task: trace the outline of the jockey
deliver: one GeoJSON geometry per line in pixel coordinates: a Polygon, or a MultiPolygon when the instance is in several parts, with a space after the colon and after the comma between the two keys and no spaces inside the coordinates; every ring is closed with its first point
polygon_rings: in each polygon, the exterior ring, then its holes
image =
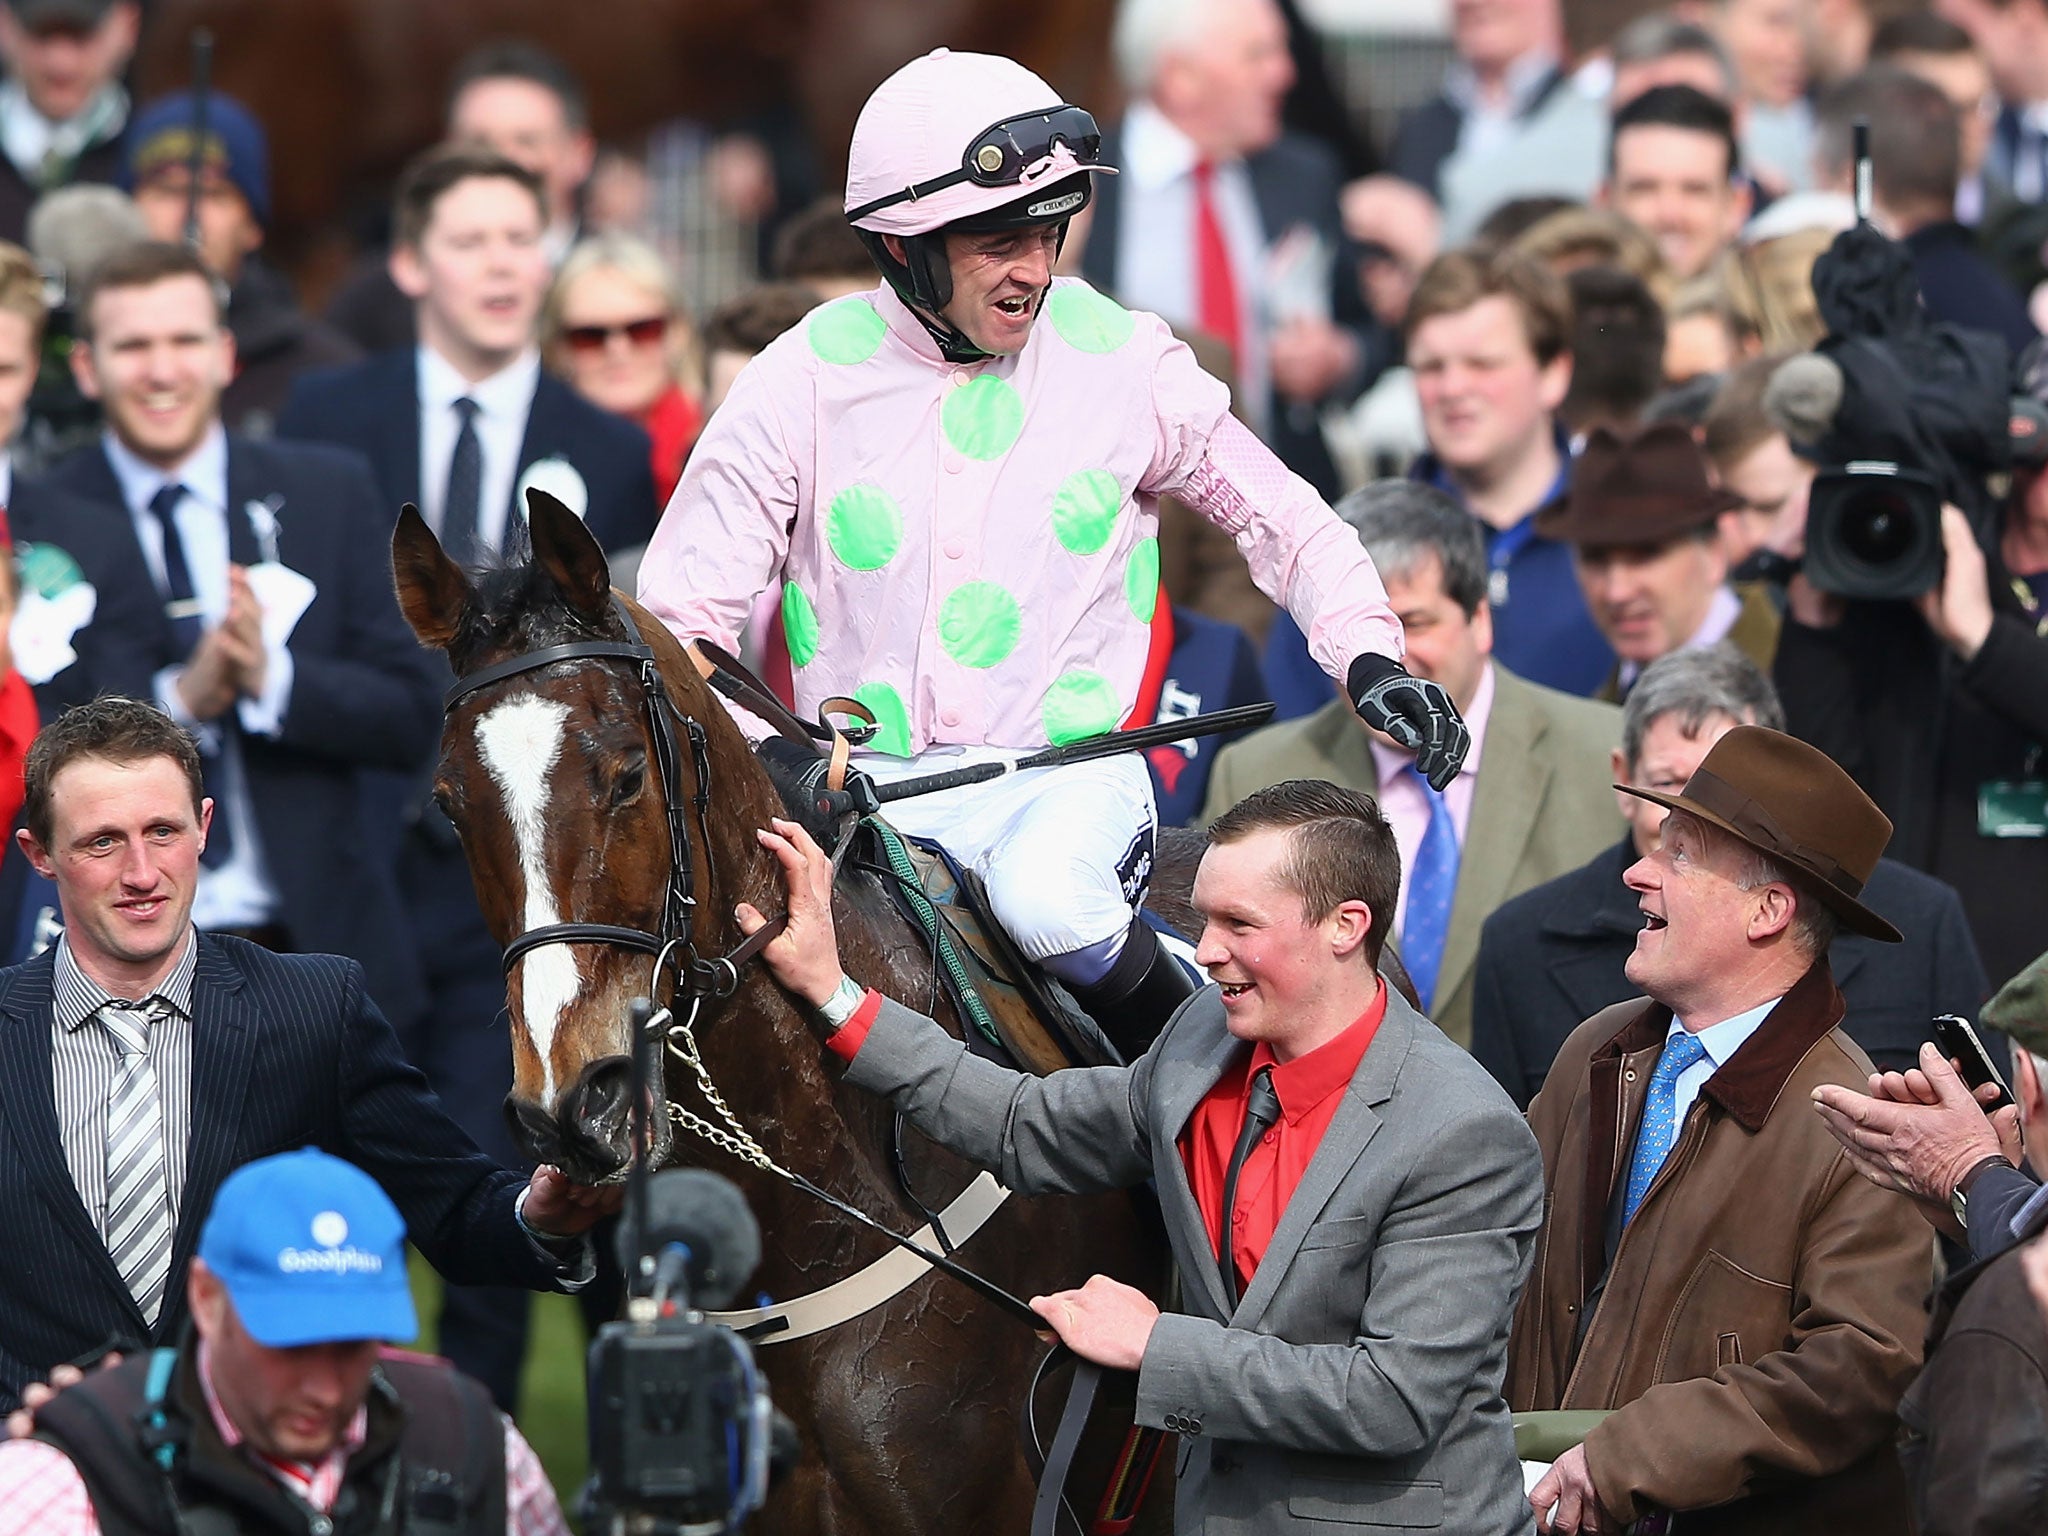
{"type": "MultiPolygon", "coordinates": [[[[750,363],[698,442],[640,569],[639,598],[679,636],[735,648],[757,595],[778,578],[799,714],[838,694],[868,705],[880,728],[856,762],[878,782],[1006,758],[1149,721],[1148,651],[1160,595],[1156,498],[1171,492],[1232,535],[1262,589],[1288,609],[1367,722],[1418,754],[1418,770],[1440,788],[1454,776],[1470,739],[1445,691],[1401,668],[1402,630],[1369,557],[1322,500],[1230,414],[1228,393],[1155,316],[1127,311],[1081,281],[1051,275],[1071,217],[1089,203],[1100,138],[1092,118],[1008,58],[939,49],[897,70],[867,101],[852,136],[845,206],[887,284],[822,306],[750,363]]],[[[1064,982],[1129,1058],[1142,1050],[1190,990],[1186,975],[1135,913],[1151,870],[1157,818],[1145,763],[1136,753],[1023,773],[889,805],[892,826],[937,840],[982,877],[996,914],[1024,952],[1064,982]]]]}

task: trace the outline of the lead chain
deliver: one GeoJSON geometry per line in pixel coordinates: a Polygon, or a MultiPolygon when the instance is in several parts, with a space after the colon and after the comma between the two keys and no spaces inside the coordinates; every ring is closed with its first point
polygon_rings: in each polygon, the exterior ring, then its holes
{"type": "Polygon", "coordinates": [[[693,1003],[690,1021],[674,1022],[672,1018],[663,1032],[667,1049],[689,1067],[701,1093],[724,1126],[719,1125],[672,1101],[669,1106],[671,1118],[679,1125],[715,1147],[763,1171],[770,1172],[794,1184],[794,1176],[774,1161],[746,1130],[719,1092],[701,1058],[693,1028],[695,1007],[693,1003]]]}

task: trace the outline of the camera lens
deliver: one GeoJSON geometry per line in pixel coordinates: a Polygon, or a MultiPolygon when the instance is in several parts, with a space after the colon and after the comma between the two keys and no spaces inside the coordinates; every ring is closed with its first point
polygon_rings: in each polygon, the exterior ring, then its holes
{"type": "Polygon", "coordinates": [[[1856,498],[1842,513],[1839,532],[1842,546],[1855,560],[1872,567],[1887,566],[1907,556],[1917,544],[1915,518],[1906,499],[1890,489],[1874,489],[1856,498]]]}

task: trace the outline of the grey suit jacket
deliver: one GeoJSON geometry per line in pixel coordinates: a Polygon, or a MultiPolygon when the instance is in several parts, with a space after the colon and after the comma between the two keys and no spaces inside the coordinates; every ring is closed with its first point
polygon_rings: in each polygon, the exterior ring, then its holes
{"type": "MultiPolygon", "coordinates": [[[[1586,864],[1625,831],[1611,786],[1610,750],[1619,743],[1620,711],[1613,706],[1567,695],[1523,680],[1494,662],[1495,696],[1476,770],[1477,778],[1431,1017],[1460,1045],[1471,1045],[1474,972],[1482,923],[1504,900],[1586,864]]],[[[1206,823],[1258,788],[1295,778],[1319,778],[1376,795],[1379,778],[1367,735],[1351,706],[1340,699],[1312,715],[1263,728],[1219,751],[1201,820],[1206,823]]]]}
{"type": "Polygon", "coordinates": [[[1232,1536],[1416,1527],[1494,1536],[1533,1530],[1501,1389],[1513,1303],[1528,1272],[1542,1209],[1542,1171],[1536,1142],[1510,1101],[1472,1058],[1390,992],[1385,1016],[1235,1311],[1226,1314],[1220,1272],[1175,1141],[1199,1102],[1247,1045],[1231,1036],[1213,987],[1190,999],[1137,1064],[1026,1077],[974,1056],[926,1018],[887,1002],[847,1073],[856,1085],[884,1094],[923,1131],[1025,1194],[1094,1191],[1155,1179],[1187,1309],[1158,1319],[1139,1370],[1138,1423],[1180,1431],[1176,1531],[1232,1536]]]}

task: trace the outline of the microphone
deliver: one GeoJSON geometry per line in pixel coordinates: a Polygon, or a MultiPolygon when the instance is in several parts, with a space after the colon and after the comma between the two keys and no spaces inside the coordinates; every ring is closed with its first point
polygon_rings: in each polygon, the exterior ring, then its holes
{"type": "Polygon", "coordinates": [[[644,1207],[629,1193],[627,1209],[618,1229],[619,1259],[628,1276],[638,1275],[642,1252],[660,1254],[674,1244],[688,1250],[682,1268],[688,1306],[714,1310],[728,1306],[759,1264],[762,1250],[759,1224],[735,1184],[718,1174],[698,1169],[669,1169],[653,1174],[644,1184],[644,1207]]]}
{"type": "Polygon", "coordinates": [[[115,188],[90,184],[57,189],[41,198],[29,218],[26,233],[28,247],[47,277],[60,285],[65,299],[74,299],[95,268],[116,252],[149,239],[148,229],[131,197],[115,188]]]}

